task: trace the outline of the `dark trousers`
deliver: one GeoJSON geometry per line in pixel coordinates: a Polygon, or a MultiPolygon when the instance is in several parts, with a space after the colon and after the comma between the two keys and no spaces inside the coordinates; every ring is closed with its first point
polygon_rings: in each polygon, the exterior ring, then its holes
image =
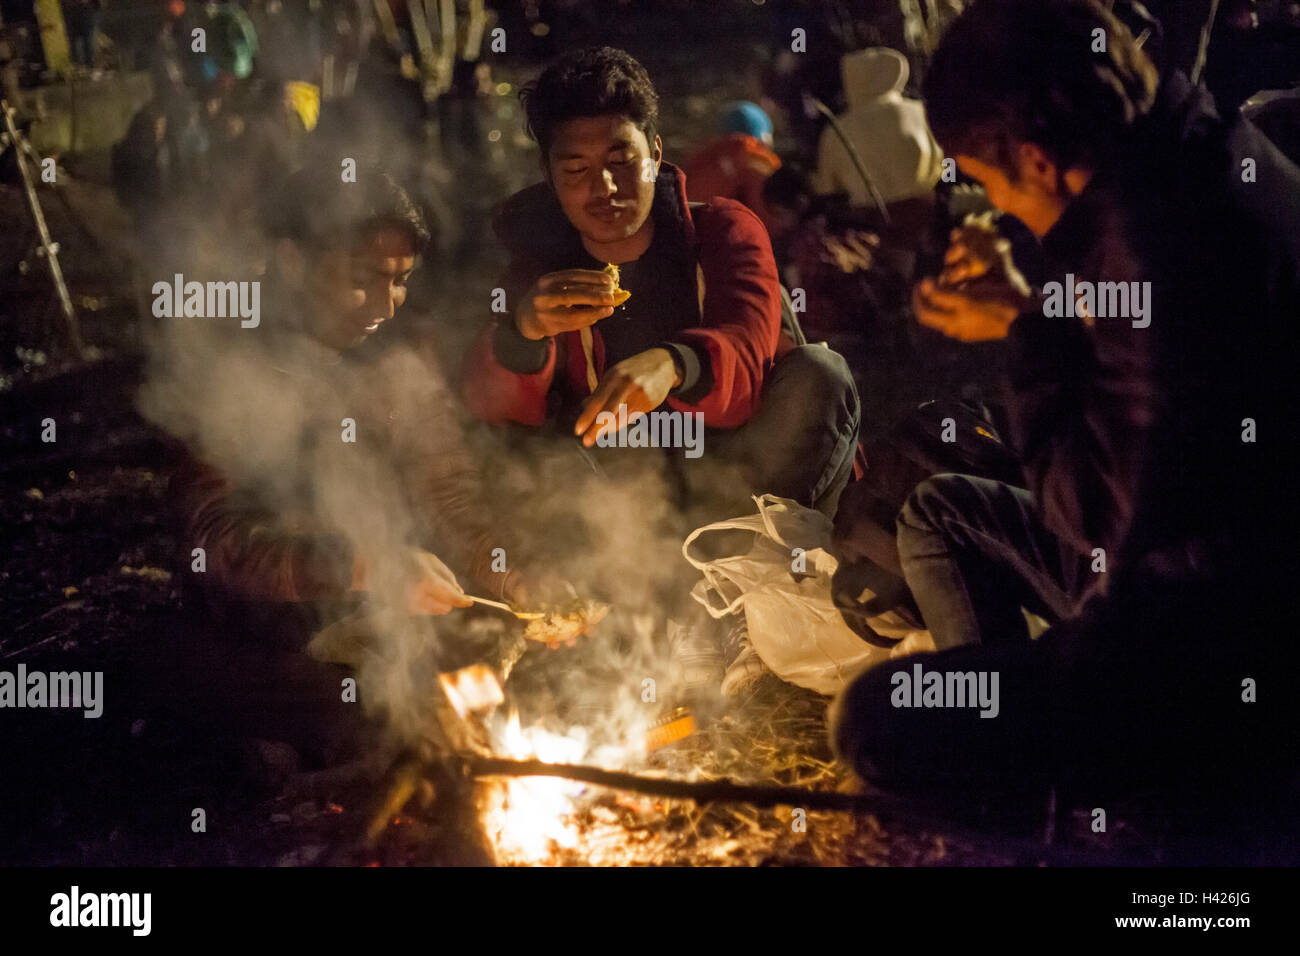
{"type": "Polygon", "coordinates": [[[684,461],[685,478],[691,490],[707,497],[731,491],[725,498],[729,506],[742,508],[737,514],[753,511],[747,495],[768,493],[790,498],[833,517],[840,496],[851,476],[858,439],[861,409],[856,387],[846,362],[837,352],[817,344],[796,347],[780,358],[767,375],[759,407],[747,423],[735,429],[706,429],[703,455],[698,459],[684,461]],[[711,466],[720,463],[738,470],[744,487],[704,488],[717,474],[711,466]]]}
{"type": "Polygon", "coordinates": [[[1023,643],[1028,637],[1021,607],[1051,623],[1070,617],[1090,565],[1046,529],[1029,492],[1000,482],[947,473],[922,482],[905,503],[897,519],[898,552],[903,573],[939,650],[977,643],[1023,643]]]}
{"type": "Polygon", "coordinates": [[[864,778],[884,789],[944,800],[995,799],[1056,784],[1092,808],[1129,793],[1160,794],[1171,814],[1192,812],[1198,825],[1252,827],[1252,813],[1279,806],[1296,766],[1296,716],[1293,698],[1295,600],[1264,589],[1244,572],[1234,581],[1113,586],[1075,615],[1071,604],[1088,566],[1045,531],[1026,492],[1003,484],[947,474],[922,483],[899,515],[899,546],[904,572],[941,652],[888,661],[860,675],[832,705],[832,736],[838,751],[864,778]],[[916,665],[949,683],[949,674],[997,675],[996,716],[980,717],[980,709],[949,693],[927,706],[914,689],[916,665]],[[1034,641],[1027,641],[1021,606],[1060,622],[1034,641]]]}

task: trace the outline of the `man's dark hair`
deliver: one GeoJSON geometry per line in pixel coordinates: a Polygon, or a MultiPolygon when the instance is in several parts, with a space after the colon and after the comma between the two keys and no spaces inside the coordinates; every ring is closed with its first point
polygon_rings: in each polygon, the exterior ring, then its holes
{"type": "Polygon", "coordinates": [[[586,48],[570,52],[549,64],[536,79],[521,90],[520,97],[525,110],[527,131],[540,145],[544,165],[558,125],[574,118],[614,114],[624,115],[640,129],[652,144],[657,131],[658,97],[644,67],[628,53],[610,46],[586,48]]]}
{"type": "Polygon", "coordinates": [[[1153,104],[1158,77],[1154,65],[1137,45],[1129,29],[1093,0],[979,0],[951,25],[941,41],[923,82],[928,120],[937,139],[949,155],[965,154],[1001,168],[1013,181],[1019,177],[1014,148],[1025,142],[1040,146],[1061,170],[1076,166],[1096,168],[1153,104]],[[1094,29],[1104,30],[1105,52],[1094,52],[1094,29]]]}
{"type": "Polygon", "coordinates": [[[342,182],[340,163],[326,163],[299,170],[283,178],[263,199],[263,224],[272,238],[287,238],[316,251],[354,247],[379,231],[390,229],[404,233],[410,240],[417,255],[429,244],[430,236],[425,217],[409,195],[387,171],[373,168],[357,168],[356,182],[342,182]]]}

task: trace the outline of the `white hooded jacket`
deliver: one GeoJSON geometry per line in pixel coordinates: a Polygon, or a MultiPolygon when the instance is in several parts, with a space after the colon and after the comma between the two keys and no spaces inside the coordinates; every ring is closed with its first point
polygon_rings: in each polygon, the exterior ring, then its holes
{"type": "MultiPolygon", "coordinates": [[[[929,128],[922,102],[902,96],[910,72],[906,58],[894,49],[880,47],[851,52],[842,58],[841,67],[847,110],[837,118],[886,204],[930,193],[941,176],[943,155],[929,128]]],[[[870,206],[874,203],[861,176],[836,131],[828,125],[823,131],[818,148],[818,166],[813,178],[813,189],[820,194],[847,192],[855,206],[870,206]]]]}

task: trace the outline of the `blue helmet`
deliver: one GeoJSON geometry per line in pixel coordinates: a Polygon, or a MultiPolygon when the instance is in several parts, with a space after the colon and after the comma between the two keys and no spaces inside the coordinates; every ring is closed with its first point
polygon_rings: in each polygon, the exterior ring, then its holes
{"type": "Polygon", "coordinates": [[[743,133],[765,141],[769,140],[773,133],[773,124],[767,113],[758,105],[749,101],[738,101],[727,105],[723,110],[721,116],[721,125],[724,132],[731,133],[743,133]]]}

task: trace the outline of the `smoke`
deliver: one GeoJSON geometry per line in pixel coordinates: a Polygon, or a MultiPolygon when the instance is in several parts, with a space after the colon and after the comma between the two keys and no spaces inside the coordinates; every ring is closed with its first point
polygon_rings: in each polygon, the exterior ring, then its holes
{"type": "MultiPolygon", "coordinates": [[[[331,530],[366,560],[369,590],[360,611],[328,636],[357,669],[360,703],[404,742],[431,734],[438,672],[484,659],[505,674],[518,657],[520,624],[499,611],[459,610],[433,618],[405,614],[408,580],[404,555],[414,546],[439,552],[408,474],[463,440],[441,368],[458,366],[460,356],[437,356],[420,336],[380,336],[343,361],[294,327],[268,270],[273,244],[250,213],[254,193],[274,203],[273,170],[260,168],[246,200],[206,196],[172,206],[164,220],[176,239],[158,244],[155,261],[141,264],[147,287],[181,273],[187,281],[263,281],[261,323],[244,329],[238,319],[180,317],[155,320],[145,328],[150,362],[139,405],[144,416],[186,444],[196,457],[226,474],[239,497],[282,528],[331,530]],[[355,441],[344,440],[347,420],[355,424],[355,441]]],[[[666,642],[666,621],[703,617],[687,596],[696,576],[680,555],[681,540],[699,516],[685,517],[667,457],[683,450],[611,449],[585,454],[571,437],[522,447],[515,436],[479,434],[474,447],[482,476],[480,505],[500,529],[509,569],[569,581],[581,597],[610,603],[612,614],[573,650],[530,646],[516,667],[519,679],[506,687],[510,704],[561,731],[585,727],[592,752],[636,738],[672,695],[674,675],[666,642]]],[[[413,139],[394,127],[373,127],[353,149],[321,135],[300,160],[338,171],[340,155],[354,157],[363,176],[379,155],[418,199],[421,182],[439,178],[432,162],[412,160],[413,139]]],[[[495,276],[483,271],[481,305],[434,296],[433,307],[453,313],[435,317],[444,327],[483,319],[495,276]]],[[[503,189],[500,177],[456,184],[483,205],[483,193],[503,189]]],[[[419,306],[399,309],[390,326],[419,324],[419,306]]],[[[467,591],[482,593],[461,568],[453,568],[467,591]]],[[[368,102],[357,98],[349,112],[365,116],[368,102]]]]}
{"type": "MultiPolygon", "coordinates": [[[[157,326],[149,375],[140,397],[141,412],[228,476],[240,496],[287,528],[328,530],[342,536],[367,563],[370,590],[360,615],[347,621],[348,662],[356,666],[362,704],[404,742],[430,734],[437,672],[465,665],[478,653],[503,672],[521,625],[502,613],[458,610],[432,619],[403,614],[408,583],[403,557],[412,547],[431,548],[428,529],[401,471],[405,455],[376,437],[394,437],[431,455],[460,441],[439,370],[428,354],[401,343],[375,343],[374,356],[342,360],[307,336],[294,332],[272,306],[258,328],[241,328],[237,319],[168,318],[157,326]],[[348,421],[355,423],[356,442],[344,441],[348,421]]],[[[573,438],[525,451],[500,435],[480,440],[481,506],[501,530],[508,566],[536,579],[544,573],[571,583],[581,597],[609,602],[614,612],[575,648],[553,652],[532,644],[519,668],[522,680],[507,692],[530,720],[547,722],[561,732],[586,727],[593,747],[634,739],[658,713],[672,690],[673,674],[665,641],[666,619],[690,614],[691,571],[679,552],[688,523],[676,506],[663,450],[609,449],[597,461],[584,455],[573,438]],[[647,700],[645,680],[656,688],[647,700]]],[[[483,593],[455,567],[466,590],[483,593]]]]}
{"type": "Polygon", "coordinates": [[[527,724],[539,722],[558,733],[574,733],[575,726],[588,746],[587,759],[617,764],[635,752],[648,724],[660,716],[681,689],[667,638],[669,621],[707,627],[704,613],[688,596],[699,574],[681,557],[682,539],[702,518],[681,509],[675,469],[669,455],[682,456],[682,449],[608,449],[598,454],[580,450],[576,438],[538,442],[536,448],[489,451],[488,485],[494,506],[506,512],[528,566],[543,569],[572,584],[583,597],[610,603],[611,615],[573,649],[533,652],[518,664],[518,676],[511,689],[525,693],[518,702],[527,724]]]}
{"type": "MultiPolygon", "coordinates": [[[[197,457],[227,473],[233,485],[286,527],[328,529],[344,537],[367,562],[372,587],[361,616],[351,619],[346,643],[365,650],[348,656],[357,668],[361,702],[404,741],[429,734],[436,672],[468,664],[478,652],[500,670],[522,627],[504,614],[458,610],[432,619],[404,614],[407,582],[402,557],[412,547],[430,547],[422,515],[416,513],[392,449],[370,440],[375,431],[402,433],[401,424],[452,421],[432,409],[449,399],[435,384],[440,372],[409,346],[389,345],[371,362],[339,362],[305,335],[284,335],[270,314],[260,329],[241,329],[237,323],[176,318],[160,328],[154,363],[139,404],[147,417],[186,443],[197,457]],[[344,420],[356,422],[357,442],[343,441],[344,420]]],[[[610,602],[614,611],[577,648],[552,651],[533,644],[520,666],[522,699],[513,702],[531,717],[568,732],[575,723],[589,729],[593,745],[635,738],[672,692],[673,675],[665,640],[666,618],[688,615],[691,571],[679,554],[686,523],[674,501],[660,450],[610,449],[596,466],[577,451],[576,439],[523,456],[495,437],[479,443],[484,478],[480,500],[502,532],[508,565],[536,579],[542,571],[571,583],[582,597],[610,602]],[[645,680],[654,681],[655,692],[647,700],[645,680]]],[[[427,447],[452,446],[460,436],[430,432],[418,437],[427,447]]],[[[461,573],[461,584],[473,594],[478,588],[461,573]]]]}

